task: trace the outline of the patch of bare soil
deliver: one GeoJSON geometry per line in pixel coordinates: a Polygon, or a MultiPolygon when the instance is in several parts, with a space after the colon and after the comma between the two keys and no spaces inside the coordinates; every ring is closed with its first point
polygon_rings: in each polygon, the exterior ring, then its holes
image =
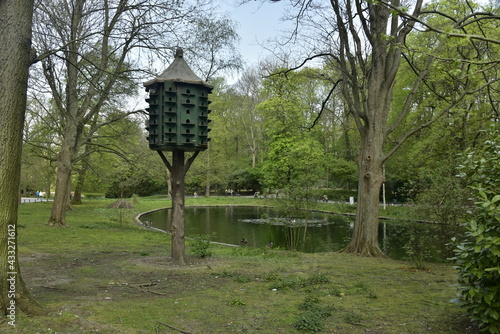
{"type": "Polygon", "coordinates": [[[171,262],[169,257],[162,254],[143,256],[138,252],[109,251],[105,252],[69,254],[35,254],[24,256],[20,259],[24,281],[36,299],[43,304],[62,304],[61,309],[53,309],[48,312],[55,314],[68,311],[79,316],[78,323],[74,326],[80,331],[91,331],[111,333],[119,332],[84,319],[89,315],[82,313],[85,305],[89,305],[96,301],[111,300],[128,300],[132,301],[136,298],[158,298],[173,297],[195,287],[201,282],[189,273],[190,269],[207,267],[206,263],[198,259],[181,270],[171,262]]]}

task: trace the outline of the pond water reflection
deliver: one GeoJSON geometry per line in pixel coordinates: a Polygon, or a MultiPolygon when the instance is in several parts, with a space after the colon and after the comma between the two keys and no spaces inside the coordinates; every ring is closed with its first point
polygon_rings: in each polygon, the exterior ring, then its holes
{"type": "MultiPolygon", "coordinates": [[[[230,244],[239,245],[243,238],[247,240],[250,247],[263,247],[272,241],[275,248],[292,249],[309,253],[338,251],[345,247],[351,235],[354,217],[335,214],[315,212],[307,213],[307,217],[284,219],[275,208],[262,207],[234,206],[212,207],[185,207],[185,236],[216,233],[213,241],[230,244]]],[[[449,239],[441,234],[439,225],[414,223],[394,221],[381,221],[379,232],[379,238],[380,246],[387,255],[395,259],[403,259],[406,255],[405,248],[412,244],[412,248],[424,253],[431,258],[438,259],[449,239]]],[[[163,209],[140,216],[142,221],[151,221],[153,227],[168,231],[171,227],[171,209],[163,209]]]]}

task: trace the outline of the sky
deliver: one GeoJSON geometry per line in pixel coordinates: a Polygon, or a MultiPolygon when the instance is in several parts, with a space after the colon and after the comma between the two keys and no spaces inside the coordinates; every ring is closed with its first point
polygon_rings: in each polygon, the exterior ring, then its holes
{"type": "MultiPolygon", "coordinates": [[[[267,40],[279,36],[285,30],[291,26],[291,23],[282,21],[285,6],[288,1],[280,1],[274,2],[268,1],[262,4],[260,1],[251,1],[243,5],[236,5],[240,0],[220,0],[220,11],[226,14],[237,23],[237,32],[240,37],[239,50],[245,67],[249,67],[256,64],[271,54],[269,51],[258,45],[263,43],[267,40]]],[[[139,100],[134,102],[135,108],[139,105],[144,108],[146,106],[143,96],[145,94],[141,86],[140,90],[142,94],[139,100]]],[[[234,84],[241,73],[235,73],[232,75],[227,75],[226,79],[229,84],[234,84]]]]}
{"type": "Polygon", "coordinates": [[[269,51],[258,45],[263,43],[267,40],[278,36],[285,30],[291,26],[291,23],[282,21],[286,1],[266,2],[263,4],[258,1],[251,1],[245,4],[239,6],[235,5],[236,0],[222,0],[221,11],[228,13],[229,17],[238,23],[237,31],[241,39],[240,44],[240,50],[244,64],[248,65],[252,64],[256,64],[261,60],[265,59],[267,55],[271,55],[269,51]]]}

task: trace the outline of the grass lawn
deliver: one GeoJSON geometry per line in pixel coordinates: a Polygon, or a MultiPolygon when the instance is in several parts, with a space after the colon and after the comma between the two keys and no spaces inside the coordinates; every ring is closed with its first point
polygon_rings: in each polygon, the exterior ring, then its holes
{"type": "MultiPolygon", "coordinates": [[[[402,333],[473,333],[462,309],[448,302],[455,294],[456,274],[450,264],[427,264],[428,270],[414,270],[407,263],[388,259],[371,259],[348,254],[331,253],[309,254],[262,248],[210,246],[211,257],[202,259],[190,254],[194,241],[187,240],[188,265],[181,267],[172,264],[169,257],[171,236],[134,225],[133,217],[141,212],[169,206],[170,202],[159,197],[141,198],[134,209],[107,209],[112,200],[89,200],[67,213],[68,228],[54,228],[46,225],[50,213],[51,203],[23,203],[20,208],[18,245],[22,274],[26,284],[33,294],[47,309],[47,316],[28,317],[18,313],[15,328],[4,323],[0,325],[1,333],[189,333],[297,333],[306,332],[329,333],[375,333],[379,334],[402,333]]],[[[263,198],[188,198],[186,205],[272,205],[263,198]]]]}

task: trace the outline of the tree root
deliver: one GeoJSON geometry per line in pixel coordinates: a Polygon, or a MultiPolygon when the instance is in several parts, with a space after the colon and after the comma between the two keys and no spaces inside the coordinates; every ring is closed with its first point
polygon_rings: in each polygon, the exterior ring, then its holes
{"type": "Polygon", "coordinates": [[[383,258],[387,258],[387,255],[382,252],[378,246],[376,248],[375,246],[369,247],[368,246],[362,247],[357,247],[350,245],[348,245],[348,246],[340,251],[340,253],[347,253],[356,254],[360,256],[366,257],[383,258]]]}

